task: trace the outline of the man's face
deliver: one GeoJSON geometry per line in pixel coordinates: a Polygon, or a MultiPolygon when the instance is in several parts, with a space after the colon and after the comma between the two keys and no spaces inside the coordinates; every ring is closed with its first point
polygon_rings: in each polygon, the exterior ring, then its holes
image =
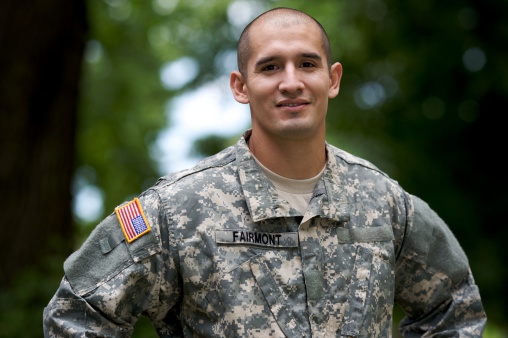
{"type": "Polygon", "coordinates": [[[328,106],[328,99],[335,97],[338,93],[338,84],[334,86],[331,74],[340,81],[341,71],[337,74],[337,68],[341,64],[334,64],[330,73],[327,64],[326,56],[321,43],[321,31],[314,23],[283,25],[268,23],[257,23],[250,31],[250,40],[251,54],[248,60],[246,79],[244,79],[243,91],[245,95],[244,103],[250,103],[253,131],[260,136],[283,139],[303,139],[325,134],[325,119],[328,106]]]}

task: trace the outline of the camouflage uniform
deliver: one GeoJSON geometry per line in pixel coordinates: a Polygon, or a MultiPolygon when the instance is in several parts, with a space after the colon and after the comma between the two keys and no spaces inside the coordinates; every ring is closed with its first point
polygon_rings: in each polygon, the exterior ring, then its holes
{"type": "Polygon", "coordinates": [[[160,337],[391,337],[393,302],[399,303],[408,316],[402,321],[400,329],[406,337],[426,336],[481,337],[486,321],[478,289],[471,274],[466,255],[445,223],[422,200],[405,192],[399,185],[370,163],[327,144],[328,164],[316,187],[305,215],[301,215],[285,201],[279,198],[276,189],[259,170],[246,144],[247,132],[236,145],[202,161],[193,168],[161,178],[156,185],[140,195],[139,200],[152,230],[130,243],[126,242],[114,213],[99,224],[79,250],[70,256],[64,264],[65,278],[43,313],[45,337],[92,336],[129,337],[135,322],[141,314],[149,317],[160,337]]]}

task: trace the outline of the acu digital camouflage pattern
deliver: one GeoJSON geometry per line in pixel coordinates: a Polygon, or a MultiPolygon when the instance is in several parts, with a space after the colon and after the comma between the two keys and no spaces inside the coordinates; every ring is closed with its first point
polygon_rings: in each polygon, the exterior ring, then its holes
{"type": "Polygon", "coordinates": [[[400,303],[407,315],[400,328],[405,336],[481,337],[486,320],[479,293],[469,269],[467,258],[447,226],[424,202],[402,190],[400,186],[371,164],[327,144],[328,164],[316,188],[305,216],[301,215],[277,195],[277,191],[258,168],[243,137],[237,144],[187,170],[160,179],[156,185],[138,196],[152,231],[128,245],[123,239],[118,221],[114,213],[99,224],[82,247],[65,262],[65,278],[44,312],[45,337],[94,336],[129,337],[134,323],[140,315],[149,316],[160,337],[391,337],[393,301],[400,303]]]}

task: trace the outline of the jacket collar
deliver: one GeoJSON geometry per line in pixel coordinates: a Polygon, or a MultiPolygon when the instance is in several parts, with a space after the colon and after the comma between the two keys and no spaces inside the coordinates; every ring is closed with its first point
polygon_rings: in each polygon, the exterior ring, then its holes
{"type": "MultiPolygon", "coordinates": [[[[274,186],[258,167],[253,156],[248,147],[247,141],[251,134],[251,130],[247,130],[240,139],[235,146],[236,158],[239,177],[249,211],[252,218],[255,222],[270,218],[299,216],[298,212],[290,207],[287,201],[280,199],[274,186]]],[[[341,187],[341,169],[338,164],[337,159],[329,145],[325,144],[328,156],[327,164],[324,173],[316,185],[313,196],[310,202],[307,212],[304,216],[304,220],[317,216],[341,222],[349,220],[349,213],[345,196],[345,191],[341,187]]]]}

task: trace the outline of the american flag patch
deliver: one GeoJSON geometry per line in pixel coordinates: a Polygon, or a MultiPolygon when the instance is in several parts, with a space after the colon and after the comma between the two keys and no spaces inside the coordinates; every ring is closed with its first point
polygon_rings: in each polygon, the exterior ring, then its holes
{"type": "Polygon", "coordinates": [[[149,225],[141,208],[140,201],[136,198],[134,200],[126,204],[116,208],[115,212],[120,222],[121,227],[127,241],[129,243],[140,237],[151,230],[149,225]]]}

